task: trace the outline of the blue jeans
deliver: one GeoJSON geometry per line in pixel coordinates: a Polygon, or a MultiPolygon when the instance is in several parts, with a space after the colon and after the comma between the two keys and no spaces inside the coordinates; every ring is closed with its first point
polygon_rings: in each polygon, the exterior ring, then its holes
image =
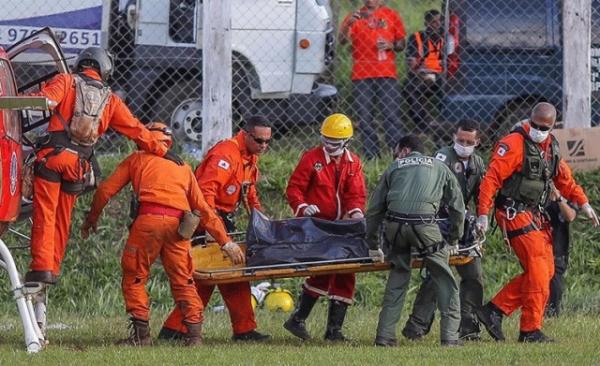
{"type": "Polygon", "coordinates": [[[397,79],[387,78],[370,78],[353,81],[353,86],[354,108],[359,130],[362,138],[363,150],[367,158],[372,158],[379,155],[380,151],[380,146],[377,134],[377,125],[375,119],[375,106],[379,109],[380,114],[383,119],[383,126],[385,133],[385,143],[392,149],[402,134],[400,115],[401,95],[397,79]]]}

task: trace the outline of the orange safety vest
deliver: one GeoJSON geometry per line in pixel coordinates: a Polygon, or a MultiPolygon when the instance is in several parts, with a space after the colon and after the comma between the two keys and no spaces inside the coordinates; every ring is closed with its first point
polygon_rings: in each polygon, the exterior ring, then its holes
{"type": "Polygon", "coordinates": [[[428,37],[427,40],[427,47],[428,51],[426,55],[424,56],[423,38],[422,37],[421,32],[414,33],[415,39],[417,45],[417,49],[419,57],[420,67],[430,70],[437,73],[443,73],[443,68],[441,60],[443,43],[444,45],[443,38],[434,44],[428,37]]]}

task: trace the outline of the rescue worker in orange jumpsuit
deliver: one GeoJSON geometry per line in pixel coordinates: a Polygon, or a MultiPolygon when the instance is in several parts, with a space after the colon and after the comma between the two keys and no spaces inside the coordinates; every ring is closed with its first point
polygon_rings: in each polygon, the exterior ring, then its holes
{"type": "MultiPolygon", "coordinates": [[[[256,182],[259,174],[257,164],[259,155],[265,152],[271,139],[271,126],[263,116],[253,116],[246,121],[244,129],[232,138],[220,142],[208,151],[205,157],[194,173],[209,206],[217,212],[224,222],[229,233],[235,231],[234,213],[239,205],[243,205],[249,210],[253,209],[262,210],[256,189],[256,182]]],[[[251,291],[249,282],[234,283],[217,285],[221,294],[229,313],[233,330],[233,340],[240,341],[263,341],[271,337],[258,332],[254,313],[251,302],[251,291]]],[[[182,323],[183,315],[181,309],[175,308],[164,323],[159,335],[160,339],[178,339],[187,331],[182,323]]],[[[205,307],[209,301],[216,285],[195,285],[205,307]]]]}
{"type": "Polygon", "coordinates": [[[553,183],[563,197],[581,207],[583,213],[592,220],[594,227],[599,225],[598,218],[583,190],[573,179],[565,162],[560,158],[557,140],[549,133],[555,124],[556,109],[549,103],[539,103],[533,109],[529,120],[523,122],[496,145],[486,174],[480,186],[477,226],[483,232],[487,231],[489,210],[495,205],[495,218],[504,236],[519,259],[524,272],[515,277],[489,302],[477,311],[477,315],[495,341],[505,340],[502,330],[502,319],[520,308],[521,312],[519,342],[548,342],[553,340],[541,332],[545,306],[548,299],[550,281],[554,272],[553,250],[550,226],[543,209],[546,205],[553,183]]]}
{"type": "MultiPolygon", "coordinates": [[[[145,286],[149,278],[151,265],[159,256],[171,286],[171,291],[177,306],[183,313],[184,321],[188,331],[184,339],[185,344],[191,346],[202,344],[201,326],[203,306],[194,286],[192,261],[189,251],[191,247],[190,240],[182,237],[177,231],[185,211],[193,211],[200,219],[200,224],[209,231],[234,262],[243,262],[243,255],[241,250],[228,236],[221,220],[207,204],[197,183],[189,165],[178,166],[173,162],[143,151],[139,151],[130,155],[118,166],[113,174],[99,186],[93,200],[91,209],[82,228],[82,238],[88,238],[90,230],[96,232],[98,219],[103,209],[112,197],[130,182],[139,203],[139,208],[123,253],[121,263],[123,273],[122,290],[127,311],[131,317],[131,335],[120,344],[139,346],[151,344],[149,321],[150,305],[145,286]]],[[[166,125],[157,122],[148,124],[148,129],[168,148],[172,144],[171,131],[166,125]]]]}
{"type": "MultiPolygon", "coordinates": [[[[352,219],[363,219],[366,199],[366,188],[360,158],[346,148],[353,133],[352,123],[348,117],[342,114],[333,114],[325,119],[321,128],[321,145],[310,150],[303,155],[289,180],[286,193],[288,202],[296,216],[313,217],[329,220],[352,219]]],[[[311,339],[305,325],[305,321],[320,296],[329,296],[328,318],[325,339],[332,341],[342,341],[346,339],[342,332],[342,328],[348,306],[352,304],[355,285],[355,274],[317,275],[306,279],[297,309],[284,324],[284,328],[296,336],[304,340],[311,339]]]]}
{"type": "Polygon", "coordinates": [[[99,172],[92,168],[94,144],[100,136],[110,127],[133,140],[144,150],[175,161],[179,164],[184,164],[180,158],[168,151],[164,144],[159,143],[137,118],[133,116],[123,101],[111,92],[106,83],[110,79],[113,68],[112,57],[104,50],[95,46],[81,51],[75,64],[76,74],[59,74],[42,87],[40,92],[33,95],[46,96],[54,107],[54,112],[49,122],[45,139],[37,142],[36,161],[34,167],[34,187],[31,244],[31,259],[30,270],[25,277],[25,281],[55,284],[58,280],[70,230],[71,213],[78,195],[83,192],[86,186],[95,185],[99,172]],[[73,140],[75,132],[71,124],[76,106],[76,94],[81,93],[78,84],[82,80],[87,84],[95,84],[106,96],[105,106],[99,110],[99,117],[88,126],[90,132],[86,141],[73,140]]]}

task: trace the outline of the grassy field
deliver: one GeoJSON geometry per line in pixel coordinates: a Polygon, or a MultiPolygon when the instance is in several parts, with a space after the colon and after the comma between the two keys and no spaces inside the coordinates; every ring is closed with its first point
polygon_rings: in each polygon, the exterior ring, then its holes
{"type": "MultiPolygon", "coordinates": [[[[516,342],[517,322],[515,316],[504,323],[508,341],[502,344],[495,343],[486,334],[482,342],[470,343],[459,349],[442,349],[439,344],[437,323],[423,342],[411,342],[401,339],[399,348],[381,349],[372,345],[377,318],[377,310],[355,307],[350,309],[346,326],[346,333],[353,341],[346,344],[331,344],[321,340],[325,321],[325,307],[323,302],[316,310],[307,324],[315,339],[304,343],[288,334],[281,325],[288,315],[283,313],[270,313],[262,309],[257,312],[260,330],[272,335],[273,339],[265,344],[238,344],[230,340],[229,320],[226,314],[208,312],[205,324],[205,345],[199,348],[189,349],[168,343],[156,342],[154,347],[141,349],[114,346],[112,342],[126,335],[126,323],[124,318],[53,316],[53,323],[61,323],[71,328],[62,330],[50,330],[50,345],[40,354],[28,355],[23,351],[24,345],[15,318],[4,318],[2,322],[4,329],[0,342],[0,365],[90,365],[95,364],[118,365],[122,364],[131,365],[308,365],[482,365],[591,365],[600,363],[600,341],[597,335],[600,330],[600,319],[590,316],[572,315],[548,321],[546,325],[547,333],[557,338],[557,343],[542,345],[523,345],[516,342]]],[[[157,334],[160,322],[154,321],[153,336],[157,334]]],[[[156,320],[163,317],[155,315],[156,320]]]]}

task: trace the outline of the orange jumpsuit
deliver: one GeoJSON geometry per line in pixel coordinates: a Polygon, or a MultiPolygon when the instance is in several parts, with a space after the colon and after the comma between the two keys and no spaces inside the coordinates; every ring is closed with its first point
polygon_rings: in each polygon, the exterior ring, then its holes
{"type": "MultiPolygon", "coordinates": [[[[524,272],[514,278],[492,299],[492,303],[498,307],[506,316],[521,308],[520,331],[528,332],[542,329],[544,310],[549,294],[549,284],[554,272],[554,267],[550,227],[544,218],[528,209],[520,212],[512,219],[508,218],[505,208],[497,207],[495,215],[499,228],[506,232],[516,231],[534,223],[542,230],[535,230],[509,239],[510,245],[519,259],[524,272]]],[[[486,174],[480,186],[478,215],[488,215],[494,203],[495,195],[512,175],[522,170],[524,150],[524,137],[518,133],[512,133],[499,141],[495,148],[486,174]]],[[[583,190],[574,180],[567,164],[561,158],[557,174],[553,179],[554,185],[566,199],[579,205],[584,205],[588,200],[583,190]]],[[[548,138],[539,145],[546,155],[550,156],[550,143],[552,139],[548,138]]],[[[524,131],[529,132],[530,124],[523,124],[524,131]]]]}
{"type": "MultiPolygon", "coordinates": [[[[61,267],[61,263],[65,253],[70,227],[72,209],[78,196],[61,190],[61,182],[49,181],[36,175],[34,179],[33,214],[33,221],[31,239],[31,259],[30,269],[34,271],[49,271],[58,277],[61,267]]],[[[104,109],[98,129],[100,136],[110,127],[133,140],[144,150],[163,156],[167,150],[166,146],[155,140],[150,132],[131,113],[125,104],[117,96],[113,94],[104,109]]],[[[90,164],[86,161],[82,161],[77,153],[68,149],[53,155],[54,148],[44,148],[37,152],[37,162],[45,161],[46,168],[58,173],[64,181],[76,181],[82,179],[84,173],[90,169],[90,164]]],[[[75,103],[75,96],[74,77],[69,74],[59,74],[46,84],[37,95],[44,96],[58,103],[56,109],[68,123],[71,119],[75,103]]],[[[50,119],[48,127],[48,132],[64,131],[63,125],[55,113],[50,119]]],[[[98,73],[90,69],[83,71],[87,76],[100,80],[98,73]]]]}
{"type": "Polygon", "coordinates": [[[180,166],[170,161],[145,152],[137,152],[132,154],[118,166],[113,174],[102,183],[95,194],[88,220],[96,224],[102,210],[109,200],[131,181],[134,191],[140,202],[139,214],[132,226],[122,257],[122,289],[127,312],[134,318],[147,321],[149,317],[149,302],[145,287],[152,263],[159,257],[170,281],[172,296],[186,323],[191,324],[202,322],[203,305],[194,287],[192,258],[190,254],[191,242],[180,237],[177,231],[183,211],[199,210],[202,224],[221,245],[230,240],[220,219],[207,204],[188,165],[180,166]]]}
{"type": "MultiPolygon", "coordinates": [[[[200,187],[208,204],[222,213],[232,214],[239,204],[244,204],[250,209],[255,208],[260,210],[261,206],[257,196],[256,185],[258,174],[257,162],[259,156],[248,153],[244,141],[246,133],[242,131],[232,138],[218,143],[209,151],[195,172],[200,187]],[[248,192],[243,196],[242,191],[248,192]]],[[[229,313],[234,335],[246,333],[256,329],[254,312],[252,308],[250,286],[248,282],[235,283],[218,285],[219,289],[229,313]]],[[[184,333],[188,330],[182,324],[182,313],[179,308],[175,308],[164,323],[163,328],[184,333]]],[[[204,305],[208,303],[214,290],[215,285],[195,285],[204,305]]]]}

